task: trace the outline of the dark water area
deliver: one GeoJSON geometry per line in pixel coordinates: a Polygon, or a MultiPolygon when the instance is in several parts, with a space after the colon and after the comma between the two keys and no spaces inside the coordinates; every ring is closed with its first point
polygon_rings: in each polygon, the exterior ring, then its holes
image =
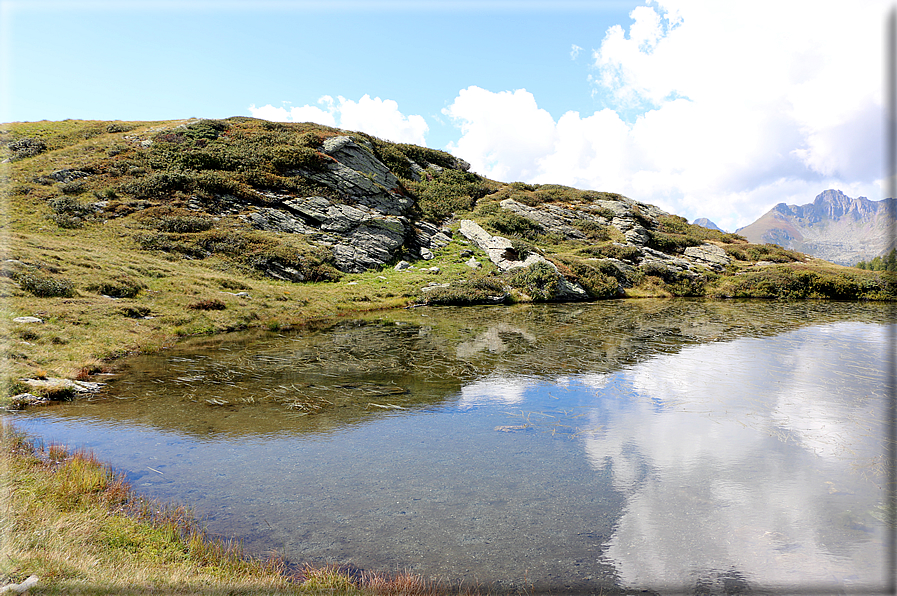
{"type": "Polygon", "coordinates": [[[527,589],[553,592],[643,589],[662,593],[884,593],[892,573],[887,408],[893,393],[891,370],[895,307],[881,304],[717,302],[644,300],[575,305],[413,309],[321,324],[286,334],[247,333],[188,342],[156,355],[131,358],[96,398],[6,416],[19,428],[47,440],[87,448],[126,474],[136,490],[147,496],[190,505],[213,533],[241,538],[250,553],[278,552],[291,563],[337,563],[386,572],[408,570],[446,585],[477,584],[497,591],[527,589]]]}

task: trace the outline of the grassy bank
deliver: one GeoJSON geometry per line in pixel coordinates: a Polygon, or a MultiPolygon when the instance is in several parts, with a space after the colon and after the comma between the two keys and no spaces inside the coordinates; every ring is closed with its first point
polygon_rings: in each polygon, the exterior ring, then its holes
{"type": "Polygon", "coordinates": [[[441,593],[440,587],[424,583],[420,577],[408,574],[386,575],[343,571],[333,568],[313,568],[289,569],[274,555],[266,559],[247,557],[238,543],[210,537],[185,508],[162,505],[136,496],[123,478],[85,452],[68,452],[63,446],[32,443],[4,424],[0,441],[0,460],[2,464],[2,558],[0,562],[0,586],[22,582],[34,574],[39,582],[31,591],[39,594],[130,595],[157,594],[212,595],[342,594],[425,595],[441,593]]]}

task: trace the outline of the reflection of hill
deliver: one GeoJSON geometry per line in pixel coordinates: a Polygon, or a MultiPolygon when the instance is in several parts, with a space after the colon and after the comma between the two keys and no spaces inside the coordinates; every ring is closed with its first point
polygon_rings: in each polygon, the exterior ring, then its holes
{"type": "Polygon", "coordinates": [[[660,353],[678,352],[684,345],[752,336],[769,336],[807,325],[847,320],[883,323],[893,318],[894,305],[851,303],[814,303],[708,302],[683,300],[606,301],[587,305],[536,305],[416,309],[373,314],[358,320],[336,322],[281,335],[239,334],[184,343],[159,355],[130,358],[101,400],[53,408],[54,416],[88,416],[113,422],[135,423],[199,437],[261,435],[328,432],[386,414],[436,406],[458,397],[462,386],[488,374],[546,376],[612,372],[660,353]]]}

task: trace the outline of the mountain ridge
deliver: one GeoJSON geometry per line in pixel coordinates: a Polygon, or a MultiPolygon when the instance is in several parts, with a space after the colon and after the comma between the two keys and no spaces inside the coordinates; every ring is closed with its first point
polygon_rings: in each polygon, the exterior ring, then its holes
{"type": "Polygon", "coordinates": [[[827,189],[815,197],[813,202],[802,205],[777,204],[753,223],[739,229],[735,232],[756,243],[771,243],[843,265],[852,265],[882,254],[895,247],[894,225],[897,214],[897,199],[889,198],[877,202],[864,197],[851,198],[840,190],[827,189]]]}

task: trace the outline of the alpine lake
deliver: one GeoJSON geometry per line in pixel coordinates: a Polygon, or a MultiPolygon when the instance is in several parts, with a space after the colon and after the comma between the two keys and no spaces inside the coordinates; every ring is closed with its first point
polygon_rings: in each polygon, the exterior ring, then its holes
{"type": "Polygon", "coordinates": [[[6,415],[16,426],[32,436],[89,450],[125,474],[137,493],[190,507],[212,533],[240,539],[250,554],[277,553],[291,563],[334,564],[385,572],[410,571],[445,587],[471,585],[492,592],[610,593],[640,589],[659,594],[884,593],[894,567],[891,455],[893,448],[893,346],[897,305],[848,302],[758,302],[644,299],[590,303],[407,309],[318,323],[290,332],[254,332],[191,340],[154,355],[134,357],[93,398],[6,415]]]}

